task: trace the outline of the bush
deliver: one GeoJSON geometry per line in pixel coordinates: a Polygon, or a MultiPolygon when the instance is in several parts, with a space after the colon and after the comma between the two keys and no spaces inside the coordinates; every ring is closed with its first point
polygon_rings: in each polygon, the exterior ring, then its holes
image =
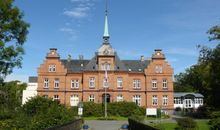
{"type": "MultiPolygon", "coordinates": [[[[134,115],[145,115],[145,108],[139,107],[134,103],[132,102],[112,102],[114,103],[109,103],[107,104],[107,108],[108,116],[117,116],[128,117],[134,115]]],[[[104,108],[105,110],[104,104],[98,104],[91,102],[85,102],[84,105],[83,112],[83,116],[86,117],[91,116],[98,117],[102,117],[104,114],[104,108]]]]}
{"type": "Polygon", "coordinates": [[[65,123],[71,120],[73,120],[75,115],[72,113],[71,109],[66,108],[62,105],[57,102],[50,100],[52,99],[48,99],[41,97],[38,96],[31,99],[24,105],[19,109],[16,110],[16,114],[15,112],[14,115],[10,120],[5,120],[1,122],[0,123],[0,129],[45,129],[56,125],[60,125],[65,123]]]}
{"type": "Polygon", "coordinates": [[[210,129],[213,130],[220,130],[220,111],[214,111],[216,112],[212,112],[211,115],[211,120],[209,121],[210,129]]]}
{"type": "Polygon", "coordinates": [[[208,114],[209,116],[208,111],[208,110],[206,106],[199,106],[197,110],[196,111],[192,113],[192,116],[195,118],[204,119],[208,118],[208,114]]]}
{"type": "Polygon", "coordinates": [[[195,130],[197,127],[197,123],[191,118],[180,118],[182,119],[177,119],[177,124],[179,126],[175,129],[184,130],[195,130]]]}

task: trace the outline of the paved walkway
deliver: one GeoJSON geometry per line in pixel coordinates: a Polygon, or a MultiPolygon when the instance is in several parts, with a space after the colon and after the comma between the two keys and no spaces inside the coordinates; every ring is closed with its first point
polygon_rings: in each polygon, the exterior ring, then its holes
{"type": "Polygon", "coordinates": [[[86,120],[85,123],[89,125],[89,126],[93,128],[92,130],[118,130],[121,126],[121,125],[126,123],[127,124],[129,123],[126,121],[107,121],[93,120],[86,120]]]}

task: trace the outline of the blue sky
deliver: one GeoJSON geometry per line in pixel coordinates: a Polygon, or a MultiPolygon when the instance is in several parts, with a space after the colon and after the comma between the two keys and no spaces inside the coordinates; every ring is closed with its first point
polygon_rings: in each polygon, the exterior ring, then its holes
{"type": "MultiPolygon", "coordinates": [[[[149,58],[154,53],[154,49],[160,48],[164,52],[168,62],[174,69],[174,73],[176,74],[183,71],[188,67],[196,63],[197,62],[198,52],[196,45],[201,44],[213,47],[217,44],[208,42],[207,30],[214,25],[220,25],[220,0],[109,0],[109,17],[108,15],[109,23],[110,42],[116,50],[121,59],[139,59],[141,55],[149,58]]],[[[102,38],[104,27],[104,20],[105,0],[16,0],[15,5],[19,7],[24,13],[24,20],[31,24],[27,40],[24,46],[25,52],[22,69],[15,68],[13,73],[7,77],[7,80],[16,80],[27,81],[29,76],[36,76],[39,65],[43,63],[46,55],[50,48],[57,48],[62,59],[67,58],[68,54],[71,54],[73,59],[77,59],[80,54],[84,55],[84,59],[89,59],[94,56],[94,53],[102,43],[102,38]]]]}

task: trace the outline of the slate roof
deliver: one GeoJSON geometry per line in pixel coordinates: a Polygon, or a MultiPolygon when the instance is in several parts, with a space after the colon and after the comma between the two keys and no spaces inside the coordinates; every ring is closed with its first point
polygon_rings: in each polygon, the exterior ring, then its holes
{"type": "Polygon", "coordinates": [[[185,92],[175,92],[174,95],[174,97],[183,97],[188,95],[192,95],[196,97],[203,97],[201,98],[205,97],[203,95],[199,93],[185,92]]]}
{"type": "Polygon", "coordinates": [[[29,83],[37,83],[38,81],[38,77],[34,76],[30,76],[28,80],[29,83]]]}
{"type": "MultiPolygon", "coordinates": [[[[62,64],[64,65],[68,72],[74,72],[91,71],[97,71],[98,69],[97,60],[97,56],[95,56],[90,60],[73,60],[69,61],[65,59],[61,60],[62,64]]],[[[116,54],[115,57],[115,70],[120,71],[136,72],[141,73],[145,71],[143,70],[147,67],[150,62],[149,60],[142,61],[138,60],[120,60],[118,56],[116,54]]]]}

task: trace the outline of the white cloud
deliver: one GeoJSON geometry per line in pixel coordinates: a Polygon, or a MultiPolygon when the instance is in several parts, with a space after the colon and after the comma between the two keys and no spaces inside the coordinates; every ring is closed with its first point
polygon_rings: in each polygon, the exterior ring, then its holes
{"type": "Polygon", "coordinates": [[[94,5],[94,0],[71,0],[71,2],[76,2],[78,3],[74,3],[74,7],[71,9],[66,10],[62,13],[65,15],[72,18],[78,18],[78,19],[87,17],[89,15],[89,11],[91,10],[94,5]]]}
{"type": "Polygon", "coordinates": [[[184,55],[189,56],[198,56],[198,52],[195,47],[194,49],[192,48],[171,48],[169,49],[168,49],[166,53],[169,54],[171,54],[184,55]]]}
{"type": "Polygon", "coordinates": [[[76,31],[71,28],[65,27],[61,28],[60,27],[59,31],[63,32],[68,35],[69,35],[71,40],[75,40],[77,38],[77,34],[76,31]]]}
{"type": "Polygon", "coordinates": [[[89,7],[78,7],[71,10],[68,10],[64,11],[64,15],[75,18],[82,18],[87,16],[89,14],[87,14],[90,9],[89,7]]]}

